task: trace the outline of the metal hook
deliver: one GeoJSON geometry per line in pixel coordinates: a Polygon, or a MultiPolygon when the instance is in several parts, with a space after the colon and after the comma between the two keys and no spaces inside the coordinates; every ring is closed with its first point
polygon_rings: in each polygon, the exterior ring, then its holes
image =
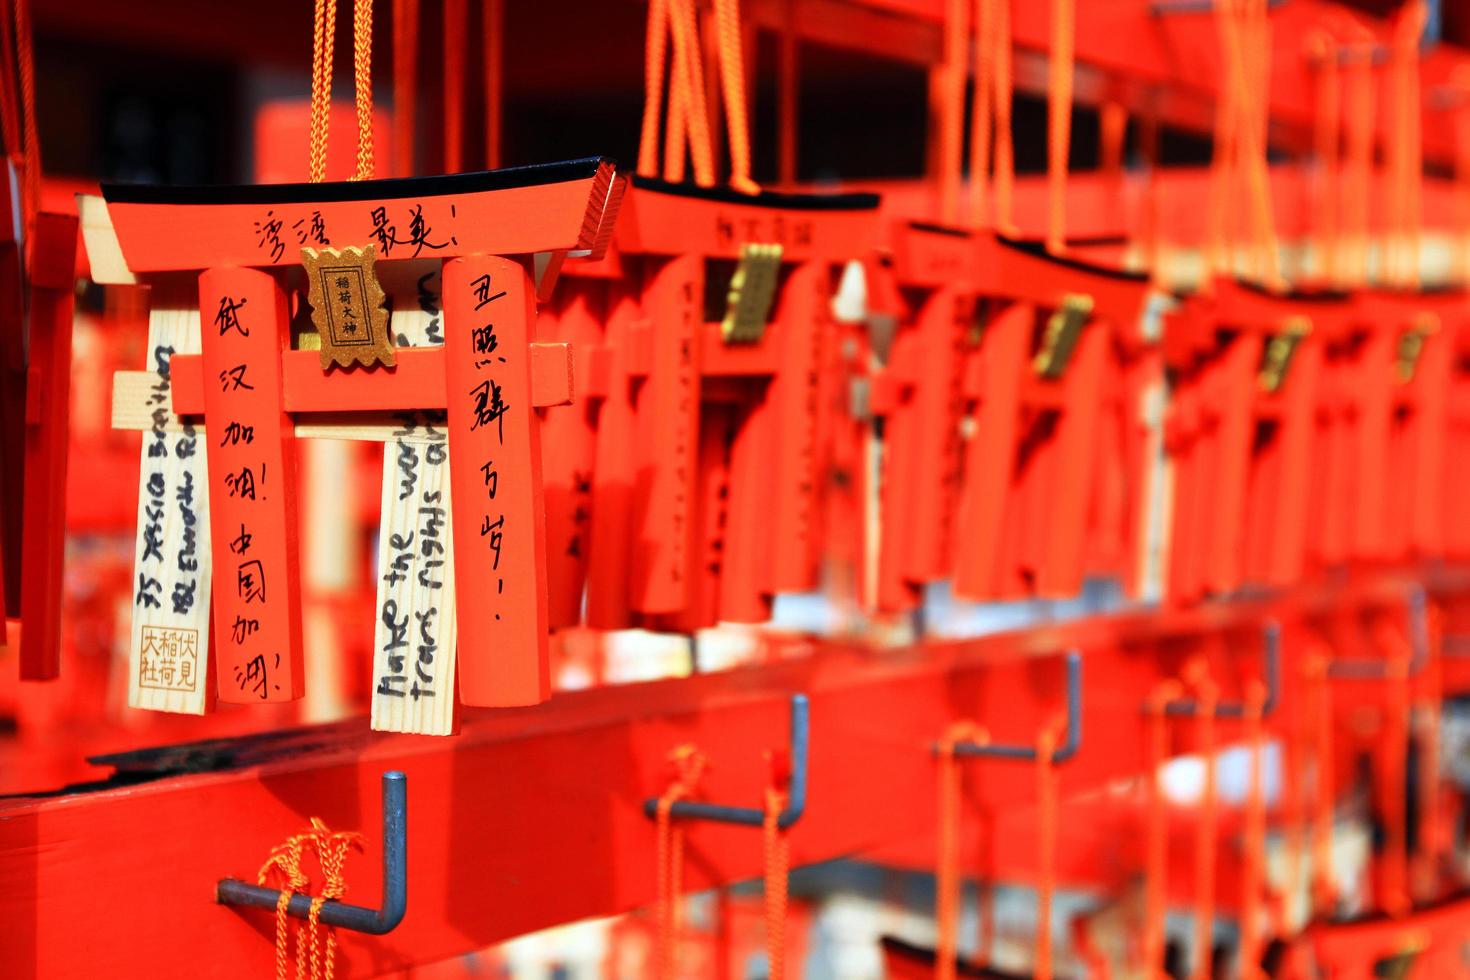
{"type": "MultiPolygon", "coordinates": [[[[382,775],[383,909],[366,908],[333,900],[324,901],[318,919],[326,924],[368,934],[383,935],[393,930],[402,920],[406,912],[407,890],[406,847],[406,775],[399,771],[388,771],[382,775]]],[[[281,891],[231,878],[218,881],[215,900],[221,904],[276,909],[281,891]]],[[[308,919],[314,899],[309,895],[293,894],[286,909],[290,915],[300,919],[308,919]]]]}
{"type": "MultiPolygon", "coordinates": [[[[1067,717],[1065,742],[1052,752],[1051,764],[1060,764],[1071,758],[1080,748],[1082,737],[1082,658],[1078,651],[1070,650],[1065,654],[1067,717]]],[[[1024,760],[1034,760],[1038,757],[1035,746],[998,744],[981,744],[973,742],[956,742],[952,749],[956,755],[970,757],[994,757],[1024,760]]]]}
{"type": "MultiPolygon", "coordinates": [[[[795,694],[790,699],[790,735],[791,775],[787,804],[778,816],[777,823],[780,828],[787,829],[800,819],[804,812],[806,800],[809,735],[808,698],[802,694],[795,694]]],[[[688,801],[677,801],[669,808],[670,816],[681,819],[699,819],[754,826],[763,826],[766,816],[764,809],[735,807],[688,801]]],[[[657,815],[659,800],[651,797],[644,802],[645,813],[651,818],[657,815]]]]}
{"type": "MultiPolygon", "coordinates": [[[[1416,583],[1410,586],[1408,600],[1411,652],[1407,673],[1409,677],[1417,676],[1429,662],[1429,649],[1426,593],[1422,586],[1416,583]]],[[[1388,664],[1382,661],[1364,659],[1332,660],[1327,667],[1329,676],[1337,678],[1368,679],[1384,678],[1388,676],[1388,664]]]]}
{"type": "MultiPolygon", "coordinates": [[[[1280,626],[1275,620],[1267,622],[1263,629],[1264,654],[1267,694],[1261,708],[1261,718],[1271,717],[1277,707],[1281,683],[1280,650],[1280,626]]],[[[1246,706],[1243,701],[1220,701],[1215,704],[1214,718],[1240,718],[1245,716],[1246,706]]],[[[1170,716],[1192,716],[1198,711],[1198,702],[1194,699],[1181,699],[1167,702],[1164,712],[1170,716]]]]}

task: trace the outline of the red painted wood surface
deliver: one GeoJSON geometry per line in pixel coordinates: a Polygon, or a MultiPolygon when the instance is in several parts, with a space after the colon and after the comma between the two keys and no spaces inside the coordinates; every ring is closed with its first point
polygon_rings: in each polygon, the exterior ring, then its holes
{"type": "MultiPolygon", "coordinates": [[[[813,654],[731,672],[564,694],[545,706],[465,714],[462,735],[452,742],[368,733],[360,720],[233,748],[234,767],[52,797],[0,799],[0,916],[13,926],[0,939],[16,972],[54,977],[269,974],[273,956],[270,913],[222,908],[210,900],[219,876],[251,876],[272,847],[317,814],[334,828],[367,832],[368,852],[348,862],[349,899],[372,903],[378,894],[378,781],[384,768],[404,769],[409,783],[409,908],[402,926],[384,938],[344,935],[343,975],[382,972],[435,961],[543,926],[645,906],[654,897],[654,829],[641,804],[666,786],[669,749],[693,741],[712,757],[704,788],[710,801],[756,804],[767,774],[764,752],[785,742],[788,695],[800,691],[811,697],[809,809],[791,833],[793,867],[926,835],[935,827],[933,741],[949,723],[964,716],[986,723],[996,741],[1026,741],[1062,704],[1061,649],[1083,650],[1086,673],[1083,744],[1077,756],[1058,770],[1061,793],[1070,796],[1138,771],[1144,757],[1136,727],[1143,700],[1161,678],[1175,676],[1200,639],[1216,638],[1209,652],[1227,698],[1260,673],[1259,626],[1267,615],[1282,620],[1285,676],[1296,677],[1317,617],[1376,609],[1403,616],[1403,580],[1359,578],[1345,586],[1299,588],[1274,600],[1082,620],[1038,630],[884,652],[799,640],[813,654]],[[86,944],[75,942],[75,917],[54,910],[123,908],[147,893],[150,916],[95,915],[86,944]]],[[[688,889],[753,877],[761,866],[758,833],[749,828],[701,824],[689,829],[688,889]]],[[[973,788],[976,806],[1011,808],[1035,798],[1034,766],[995,764],[973,788]]],[[[1463,621],[1470,585],[1460,573],[1432,590],[1463,621]]],[[[1272,726],[1298,711],[1299,690],[1289,685],[1272,726]]],[[[1470,681],[1462,672],[1445,685],[1454,692],[1470,681]]]]}
{"type": "Polygon", "coordinates": [[[214,577],[214,652],[221,702],[256,703],[299,699],[304,688],[297,504],[297,466],[293,430],[283,408],[281,354],[290,343],[288,298],[272,273],[239,268],[206,270],[200,277],[202,359],[207,377],[215,381],[204,388],[214,577]]]}
{"type": "Polygon", "coordinates": [[[534,285],[526,268],[514,260],[489,256],[468,256],[446,262],[443,270],[444,357],[452,487],[460,658],[460,697],[466,705],[495,706],[535,704],[550,697],[545,511],[540,468],[540,420],[532,405],[528,349],[535,316],[534,285]]]}
{"type": "Polygon", "coordinates": [[[0,383],[0,470],[0,615],[0,634],[5,616],[18,616],[21,605],[23,510],[18,504],[24,497],[27,362],[25,325],[23,251],[12,230],[18,225],[19,200],[11,194],[19,185],[8,165],[0,174],[0,212],[7,217],[0,224],[0,383]]]}
{"type": "Polygon", "coordinates": [[[66,527],[65,499],[70,409],[77,218],[43,213],[36,218],[32,251],[29,314],[29,369],[26,390],[25,492],[23,504],[25,519],[22,553],[20,675],[23,680],[54,680],[60,673],[63,580],[66,527]]]}
{"type": "MultiPolygon", "coordinates": [[[[564,406],[547,408],[542,415],[541,462],[546,511],[549,605],[549,625],[554,629],[580,623],[592,525],[592,478],[597,437],[595,407],[590,399],[584,398],[564,406]]],[[[565,342],[573,350],[586,350],[601,346],[605,334],[607,285],[603,280],[588,278],[566,279],[559,284],[552,308],[543,307],[538,313],[535,334],[539,340],[565,342]]],[[[537,388],[534,372],[532,384],[533,396],[537,388]]]]}
{"type": "MultiPolygon", "coordinates": [[[[290,349],[281,355],[283,403],[287,412],[384,412],[405,409],[444,409],[446,405],[443,347],[402,348],[395,351],[396,366],[321,370],[319,351],[290,349]]],[[[528,354],[532,379],[532,404],[538,408],[568,404],[574,395],[572,349],[565,343],[531,343],[528,354]]],[[[203,413],[207,374],[200,356],[178,355],[171,368],[174,381],[172,405],[176,414],[191,415],[203,413]]]]}
{"type": "Polygon", "coordinates": [[[638,445],[642,459],[637,486],[638,517],[631,550],[633,605],[646,614],[674,613],[684,608],[688,599],[688,564],[695,537],[695,523],[692,515],[697,475],[703,327],[704,262],[693,254],[653,263],[646,271],[642,302],[652,325],[652,365],[637,404],[638,445]]]}
{"type": "Polygon", "coordinates": [[[520,168],[477,175],[367,181],[332,185],[273,185],[269,187],[210,189],[201,204],[185,193],[163,189],[139,202],[136,190],[114,186],[103,189],[112,223],[130,271],[135,274],[229,265],[265,267],[298,265],[301,247],[375,243],[380,260],[400,258],[447,258],[478,253],[520,254],[590,248],[596,239],[613,174],[611,165],[600,159],[536,168],[520,168]],[[243,192],[253,195],[248,203],[213,203],[238,197],[243,192]]]}

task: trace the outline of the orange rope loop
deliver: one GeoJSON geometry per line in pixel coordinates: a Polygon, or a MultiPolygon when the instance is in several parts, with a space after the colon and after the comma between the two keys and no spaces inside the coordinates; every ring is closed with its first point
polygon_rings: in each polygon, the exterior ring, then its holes
{"type": "Polygon", "coordinates": [[[1317,80],[1314,145],[1318,168],[1318,192],[1315,199],[1316,246],[1323,280],[1331,286],[1342,285],[1341,255],[1342,245],[1338,215],[1338,203],[1342,192],[1340,158],[1342,85],[1337,43],[1326,32],[1319,32],[1310,39],[1312,61],[1317,73],[1317,80]]]}
{"type": "Polygon", "coordinates": [[[744,72],[744,56],[742,46],[742,31],[739,0],[714,0],[714,13],[718,44],[719,62],[727,124],[731,161],[730,186],[741,193],[755,194],[760,188],[751,178],[751,152],[744,72]]]}
{"type": "Polygon", "coordinates": [[[674,803],[693,794],[706,766],[706,757],[695,746],[685,744],[674,749],[668,758],[676,773],[668,789],[659,799],[656,812],[656,841],[657,889],[656,912],[655,975],[659,980],[672,980],[677,974],[679,919],[679,897],[682,892],[683,830],[672,821],[670,813],[674,803]]]}
{"type": "Polygon", "coordinates": [[[1066,250],[1066,197],[1074,78],[1075,0],[1052,0],[1052,32],[1048,87],[1048,162],[1049,218],[1046,242],[1048,251],[1058,255],[1066,250]]]}
{"type": "Polygon", "coordinates": [[[1394,26],[1390,72],[1394,104],[1394,137],[1389,147],[1390,187],[1390,218],[1389,281],[1395,285],[1409,289],[1419,289],[1422,212],[1421,199],[1422,145],[1419,67],[1419,43],[1428,14],[1428,7],[1424,0],[1412,0],[1402,8],[1394,26]]]}
{"type": "Polygon", "coordinates": [[[1204,766],[1204,785],[1197,824],[1195,884],[1195,924],[1193,980],[1206,980],[1210,977],[1213,940],[1218,804],[1216,770],[1216,710],[1219,698],[1218,686],[1213,679],[1206,661],[1198,658],[1186,667],[1186,678],[1195,691],[1197,705],[1194,717],[1197,736],[1197,751],[1204,766]]]}
{"type": "Polygon", "coordinates": [[[309,180],[314,183],[325,180],[326,168],[326,151],[329,132],[331,92],[336,26],[336,0],[316,0],[314,11],[313,56],[310,111],[309,161],[309,180]]]}
{"type": "Polygon", "coordinates": [[[296,977],[301,978],[309,973],[311,980],[332,980],[335,970],[336,930],[320,923],[320,909],[327,900],[339,900],[346,894],[345,863],[351,849],[362,849],[363,835],[353,832],[333,832],[318,818],[312,817],[310,829],[292,836],[272,850],[257,876],[258,885],[268,886],[273,875],[279,881],[280,895],[276,909],[276,980],[287,980],[288,970],[290,926],[287,908],[293,895],[306,893],[311,883],[302,865],[307,852],[315,852],[323,875],[323,884],[319,894],[313,897],[307,922],[296,927],[296,977]]]}
{"type": "Polygon", "coordinates": [[[1375,143],[1376,90],[1371,53],[1357,53],[1347,62],[1344,134],[1344,182],[1342,206],[1342,226],[1350,245],[1351,267],[1345,271],[1348,285],[1367,284],[1371,277],[1370,220],[1375,143]]]}
{"type": "Polygon", "coordinates": [[[976,40],[972,67],[975,91],[972,103],[971,124],[969,216],[973,227],[983,227],[986,219],[985,205],[995,113],[994,76],[997,13],[995,0],[974,0],[972,15],[975,26],[976,40]]]}
{"type": "Polygon", "coordinates": [[[1335,792],[1333,773],[1333,738],[1334,732],[1330,677],[1327,669],[1331,652],[1319,643],[1306,660],[1305,669],[1315,695],[1312,699],[1315,780],[1312,837],[1312,903],[1314,912],[1320,915],[1329,915],[1336,900],[1336,884],[1332,865],[1335,792]]]}
{"type": "Polygon", "coordinates": [[[963,142],[963,113],[967,72],[965,54],[969,41],[966,0],[946,0],[943,27],[943,59],[939,84],[939,142],[938,157],[940,204],[940,221],[953,225],[957,219],[957,205],[963,142]]]}
{"type": "Polygon", "coordinates": [[[1061,721],[1054,721],[1042,729],[1037,740],[1038,836],[1039,840],[1037,900],[1036,949],[1033,975],[1036,980],[1051,980],[1053,973],[1052,911],[1056,880],[1057,832],[1058,805],[1055,767],[1053,761],[1053,755],[1060,740],[1061,721]]]}
{"type": "MultiPolygon", "coordinates": [[[[314,14],[310,133],[308,157],[310,182],[322,182],[326,177],[334,51],[336,35],[336,0],[316,0],[314,14]]],[[[371,179],[374,173],[373,133],[372,123],[373,105],[371,85],[372,0],[354,0],[354,64],[355,104],[358,129],[357,159],[354,180],[371,179]]]]}
{"type": "Polygon", "coordinates": [[[22,133],[24,148],[23,179],[23,209],[26,221],[28,251],[36,216],[40,211],[41,188],[41,159],[35,107],[34,49],[30,18],[30,0],[16,0],[15,14],[17,55],[20,86],[22,133]]]}
{"type": "Polygon", "coordinates": [[[1166,833],[1167,805],[1161,785],[1162,771],[1168,757],[1168,727],[1167,705],[1181,696],[1181,687],[1176,681],[1165,681],[1156,687],[1149,700],[1149,718],[1146,783],[1148,790],[1145,873],[1145,900],[1142,950],[1145,980],[1151,980],[1162,975],[1165,951],[1164,932],[1167,897],[1167,838],[1166,833]]]}
{"type": "Polygon", "coordinates": [[[1250,754],[1249,782],[1247,796],[1240,932],[1241,980],[1257,980],[1263,976],[1260,967],[1263,944],[1261,929],[1262,900],[1265,887],[1266,837],[1266,819],[1263,775],[1265,744],[1263,714],[1267,696],[1266,686],[1258,680],[1249,684],[1244,715],[1247,742],[1250,754]]]}
{"type": "Polygon", "coordinates": [[[649,0],[645,45],[645,93],[637,171],[640,176],[655,178],[658,174],[658,140],[665,71],[668,24],[668,0],[649,0]]]}
{"type": "Polygon", "coordinates": [[[939,850],[936,873],[937,882],[936,913],[938,936],[936,951],[936,977],[940,980],[954,980],[956,969],[958,924],[961,910],[961,880],[959,872],[959,831],[961,772],[960,761],[954,751],[958,742],[984,743],[988,741],[987,733],[971,721],[957,721],[948,727],[938,745],[939,833],[939,850]]]}

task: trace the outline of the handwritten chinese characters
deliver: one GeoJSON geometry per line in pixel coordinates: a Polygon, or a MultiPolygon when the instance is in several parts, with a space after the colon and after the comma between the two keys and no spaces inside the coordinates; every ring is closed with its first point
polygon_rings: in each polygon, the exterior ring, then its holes
{"type": "Polygon", "coordinates": [[[208,626],[211,591],[210,525],[207,519],[209,496],[206,438],[193,424],[177,425],[171,409],[171,360],[175,354],[197,353],[201,344],[199,310],[162,308],[151,311],[147,346],[150,384],[147,395],[150,423],[142,445],[129,670],[129,703],[132,707],[202,715],[212,698],[207,673],[208,626]]]}
{"type": "Polygon", "coordinates": [[[244,269],[212,269],[200,276],[200,306],[203,316],[203,348],[206,420],[210,434],[207,479],[216,584],[215,643],[220,699],[237,703],[291,700],[302,694],[300,594],[295,503],[296,483],[292,428],[281,407],[281,352],[288,336],[286,298],[272,274],[244,269]]]}
{"type": "Polygon", "coordinates": [[[539,420],[532,406],[528,344],[534,315],[533,290],[525,268],[510,259],[470,255],[444,264],[445,362],[453,494],[463,519],[453,526],[455,575],[467,600],[459,609],[461,698],[470,705],[508,705],[535,703],[549,696],[544,510],[539,465],[539,420]]]}

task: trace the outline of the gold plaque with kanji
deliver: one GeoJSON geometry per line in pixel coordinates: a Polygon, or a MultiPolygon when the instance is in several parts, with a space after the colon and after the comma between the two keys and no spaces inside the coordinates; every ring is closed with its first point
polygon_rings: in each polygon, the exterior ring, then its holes
{"type": "Polygon", "coordinates": [[[362,247],[302,249],[302,260],[308,279],[308,300],[312,309],[312,318],[320,337],[320,365],[325,371],[334,363],[344,368],[356,363],[368,366],[379,364],[394,366],[395,356],[384,302],[385,296],[375,274],[375,246],[362,247]]]}

